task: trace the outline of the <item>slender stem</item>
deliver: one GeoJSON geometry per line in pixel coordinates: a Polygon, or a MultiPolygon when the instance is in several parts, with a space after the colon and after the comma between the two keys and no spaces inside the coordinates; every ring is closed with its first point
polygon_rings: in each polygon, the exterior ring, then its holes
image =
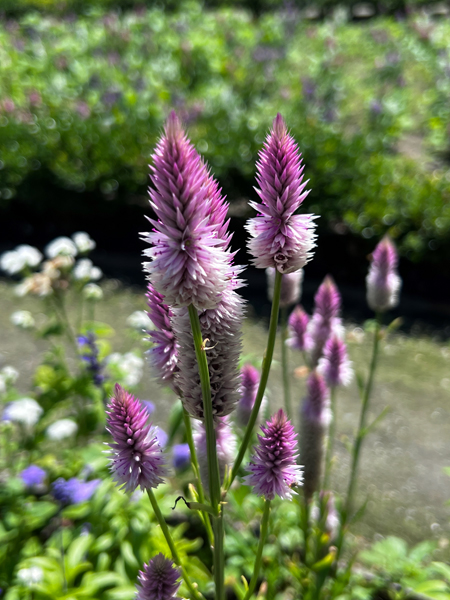
{"type": "Polygon", "coordinates": [[[267,535],[271,506],[271,500],[265,500],[264,506],[264,510],[261,525],[260,537],[255,561],[252,578],[251,579],[248,590],[243,600],[248,600],[252,595],[256,586],[258,579],[261,566],[263,550],[267,535]]]}
{"type": "Polygon", "coordinates": [[[63,528],[61,523],[60,528],[60,535],[61,557],[61,561],[63,580],[63,592],[67,594],[67,582],[65,564],[65,553],[63,537],[63,528]]]}
{"type": "Polygon", "coordinates": [[[287,307],[282,307],[280,311],[281,313],[281,350],[282,364],[283,384],[285,408],[288,418],[292,417],[291,397],[290,390],[290,381],[289,364],[288,349],[286,343],[288,335],[288,322],[287,307]]]}
{"type": "Polygon", "coordinates": [[[336,429],[336,386],[331,386],[331,420],[328,435],[325,464],[325,472],[323,486],[324,490],[328,489],[331,474],[335,435],[336,429]]]}
{"type": "MultiPolygon", "coordinates": [[[[188,412],[183,407],[183,416],[187,441],[189,446],[192,469],[197,480],[197,488],[199,499],[202,504],[205,504],[205,497],[200,475],[200,471],[195,447],[193,437],[192,426],[188,412]]],[[[208,514],[202,512],[203,521],[205,526],[210,544],[212,547],[214,544],[213,533],[211,523],[208,514]]]]}
{"type": "Polygon", "coordinates": [[[223,550],[224,532],[221,502],[221,488],[219,467],[217,453],[215,430],[213,418],[210,379],[205,347],[202,336],[200,322],[197,309],[191,304],[188,308],[200,378],[202,391],[204,419],[206,434],[208,465],[209,487],[212,508],[217,515],[213,519],[214,543],[213,557],[214,561],[214,572],[216,600],[224,600],[225,596],[224,575],[224,559],[223,550]]]}
{"type": "Polygon", "coordinates": [[[240,466],[242,462],[251,439],[253,430],[264,395],[268,379],[273,356],[278,321],[280,293],[281,289],[282,274],[276,271],[274,286],[274,291],[269,328],[269,332],[267,346],[263,361],[261,377],[255,401],[249,421],[236,459],[235,460],[227,490],[229,488],[237,475],[240,466]]]}
{"type": "Polygon", "coordinates": [[[347,519],[349,518],[351,513],[356,482],[356,478],[362,442],[365,435],[365,427],[368,408],[377,362],[381,324],[381,315],[377,314],[376,326],[374,334],[372,355],[368,379],[364,393],[360,417],[359,425],[355,441],[353,446],[351,470],[349,484],[347,494],[345,514],[347,519]]]}
{"type": "Polygon", "coordinates": [[[193,585],[185,569],[182,564],[166,522],[162,514],[155,497],[152,489],[150,487],[147,492],[149,498],[157,520],[161,528],[172,555],[173,560],[177,566],[181,568],[184,581],[195,600],[201,600],[202,596],[193,585]]]}

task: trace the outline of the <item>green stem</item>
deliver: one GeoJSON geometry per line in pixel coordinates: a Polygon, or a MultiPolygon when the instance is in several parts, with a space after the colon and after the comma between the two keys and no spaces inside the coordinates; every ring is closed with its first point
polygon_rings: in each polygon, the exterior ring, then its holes
{"type": "Polygon", "coordinates": [[[77,355],[78,349],[75,338],[66,312],[63,298],[56,292],[53,297],[54,303],[55,311],[66,334],[68,339],[74,350],[77,355]]]}
{"type": "Polygon", "coordinates": [[[253,593],[257,583],[261,566],[263,550],[267,535],[271,506],[271,500],[265,500],[264,506],[264,510],[261,525],[260,537],[255,561],[253,572],[249,586],[248,590],[243,600],[249,600],[253,593]]]}
{"type": "Polygon", "coordinates": [[[287,415],[290,419],[292,416],[291,398],[290,389],[290,377],[289,370],[288,349],[286,343],[288,335],[288,321],[287,308],[282,306],[281,311],[281,351],[282,363],[283,385],[285,407],[287,415]]]}
{"type": "Polygon", "coordinates": [[[336,428],[336,402],[335,398],[336,394],[336,387],[332,385],[331,390],[331,420],[328,435],[325,464],[325,472],[323,486],[324,490],[328,489],[331,474],[334,445],[335,436],[336,428]]]}
{"type": "Polygon", "coordinates": [[[181,568],[183,578],[192,596],[196,600],[201,600],[202,598],[201,594],[196,589],[193,585],[182,563],[170,533],[166,522],[162,514],[153,492],[153,491],[150,487],[147,492],[149,498],[157,520],[163,532],[165,538],[170,550],[173,560],[177,566],[181,568]]]}
{"type": "Polygon", "coordinates": [[[281,289],[282,274],[276,271],[274,286],[274,291],[269,328],[269,332],[267,346],[263,361],[261,377],[254,405],[252,411],[238,455],[234,463],[227,489],[229,489],[237,474],[244,457],[252,436],[253,430],[264,395],[268,379],[273,356],[278,321],[280,293],[281,289]]]}
{"type": "MultiPolygon", "coordinates": [[[[192,469],[197,480],[197,488],[199,499],[202,504],[205,504],[205,497],[200,475],[200,471],[193,436],[191,421],[188,412],[183,407],[183,416],[187,441],[189,446],[192,469]]],[[[208,515],[204,511],[202,514],[203,520],[207,533],[210,544],[212,547],[214,544],[213,533],[210,520],[208,515]]]]}
{"type": "Polygon", "coordinates": [[[217,453],[215,430],[214,426],[209,372],[205,347],[202,336],[200,322],[197,309],[191,304],[188,308],[201,384],[203,401],[204,422],[206,433],[209,485],[211,504],[216,515],[213,519],[214,545],[214,572],[216,600],[224,600],[225,596],[224,577],[224,562],[223,547],[224,533],[223,520],[221,512],[221,488],[219,467],[217,453]]]}
{"type": "Polygon", "coordinates": [[[355,490],[356,480],[362,442],[364,438],[367,414],[377,362],[381,324],[381,315],[377,314],[376,326],[374,334],[372,355],[368,379],[364,393],[360,417],[359,425],[355,441],[353,446],[351,470],[346,502],[345,509],[346,520],[349,518],[353,507],[353,498],[355,490]]]}

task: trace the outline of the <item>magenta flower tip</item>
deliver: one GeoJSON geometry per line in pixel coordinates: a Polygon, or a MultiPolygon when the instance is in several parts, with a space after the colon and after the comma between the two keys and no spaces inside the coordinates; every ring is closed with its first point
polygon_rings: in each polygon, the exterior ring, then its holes
{"type": "Polygon", "coordinates": [[[257,163],[257,182],[259,186],[256,190],[262,203],[250,203],[258,211],[258,216],[250,219],[246,226],[251,236],[248,246],[250,252],[254,258],[253,262],[256,267],[263,268],[273,267],[283,274],[300,270],[312,256],[312,250],[315,245],[314,215],[294,215],[309,192],[305,190],[307,183],[303,181],[303,169],[301,155],[294,139],[288,132],[283,118],[278,114],[273,123],[272,129],[265,142],[257,163]]]}
{"type": "MultiPolygon", "coordinates": [[[[241,383],[241,396],[237,405],[235,419],[236,423],[241,427],[245,427],[248,423],[255,401],[260,379],[260,374],[257,368],[250,364],[245,364],[241,370],[241,374],[242,378],[241,383]]],[[[262,404],[259,412],[262,412],[262,404]]]]}
{"type": "Polygon", "coordinates": [[[300,305],[294,308],[288,319],[288,332],[289,336],[286,342],[292,348],[303,352],[307,346],[306,334],[308,325],[310,318],[300,305]]]}
{"type": "Polygon", "coordinates": [[[175,566],[172,560],[166,558],[160,553],[150,560],[148,564],[144,564],[144,570],[139,572],[138,578],[137,593],[136,600],[169,600],[174,599],[180,585],[181,570],[175,566]]]}
{"type": "Polygon", "coordinates": [[[325,381],[321,374],[314,370],[310,375],[307,382],[307,395],[304,401],[302,409],[302,413],[304,420],[325,426],[329,424],[331,417],[331,412],[329,407],[330,401],[329,391],[325,381]]]}
{"type": "Polygon", "coordinates": [[[379,242],[372,255],[372,261],[366,281],[367,285],[367,300],[370,307],[376,312],[384,312],[397,306],[402,282],[397,273],[398,255],[394,243],[387,235],[379,242]]]}
{"type": "Polygon", "coordinates": [[[324,348],[323,357],[319,360],[318,371],[324,378],[328,386],[332,387],[341,386],[346,386],[351,382],[353,375],[352,363],[348,360],[346,343],[336,335],[332,335],[327,341],[324,348]]]}
{"type": "Polygon", "coordinates": [[[164,457],[153,428],[147,423],[148,413],[141,401],[130,394],[116,383],[114,394],[107,408],[107,430],[111,435],[114,441],[108,445],[112,448],[112,459],[110,468],[116,482],[128,492],[133,492],[139,486],[143,491],[150,488],[156,488],[167,474],[164,457]]]}
{"type": "Polygon", "coordinates": [[[246,470],[252,473],[244,478],[244,482],[254,488],[254,492],[258,495],[263,496],[268,500],[274,499],[276,495],[282,498],[292,498],[292,485],[301,485],[302,479],[301,467],[296,464],[296,459],[298,455],[296,440],[297,436],[291,423],[281,408],[265,426],[260,427],[265,437],[258,435],[258,443],[254,449],[254,455],[246,470]]]}

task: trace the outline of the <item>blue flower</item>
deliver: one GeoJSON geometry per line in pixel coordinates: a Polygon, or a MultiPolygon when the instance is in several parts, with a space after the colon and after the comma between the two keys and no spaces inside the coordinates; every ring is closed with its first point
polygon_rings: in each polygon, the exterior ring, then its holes
{"type": "Polygon", "coordinates": [[[42,484],[46,477],[46,471],[36,465],[30,465],[19,474],[21,478],[26,487],[31,487],[42,484]]]}

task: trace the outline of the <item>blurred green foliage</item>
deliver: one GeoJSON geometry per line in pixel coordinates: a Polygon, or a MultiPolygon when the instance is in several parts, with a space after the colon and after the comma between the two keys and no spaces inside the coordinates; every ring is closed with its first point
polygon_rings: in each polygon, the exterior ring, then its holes
{"type": "Polygon", "coordinates": [[[0,27],[0,89],[0,206],[7,206],[22,184],[32,199],[34,178],[39,177],[68,190],[96,190],[107,199],[144,193],[148,178],[148,161],[164,120],[173,107],[183,118],[190,136],[234,199],[251,192],[257,154],[275,114],[279,111],[284,115],[303,152],[312,191],[304,209],[322,215],[321,221],[341,233],[349,229],[368,238],[390,232],[410,258],[419,259],[427,252],[439,250],[450,230],[450,167],[449,163],[450,23],[443,21],[434,23],[417,16],[399,23],[386,19],[355,25],[336,20],[313,25],[300,19],[296,10],[266,13],[257,18],[241,8],[204,11],[197,2],[187,2],[176,12],[144,8],[120,14],[92,8],[88,14],[61,18],[30,13],[17,20],[6,20],[0,27]]]}

